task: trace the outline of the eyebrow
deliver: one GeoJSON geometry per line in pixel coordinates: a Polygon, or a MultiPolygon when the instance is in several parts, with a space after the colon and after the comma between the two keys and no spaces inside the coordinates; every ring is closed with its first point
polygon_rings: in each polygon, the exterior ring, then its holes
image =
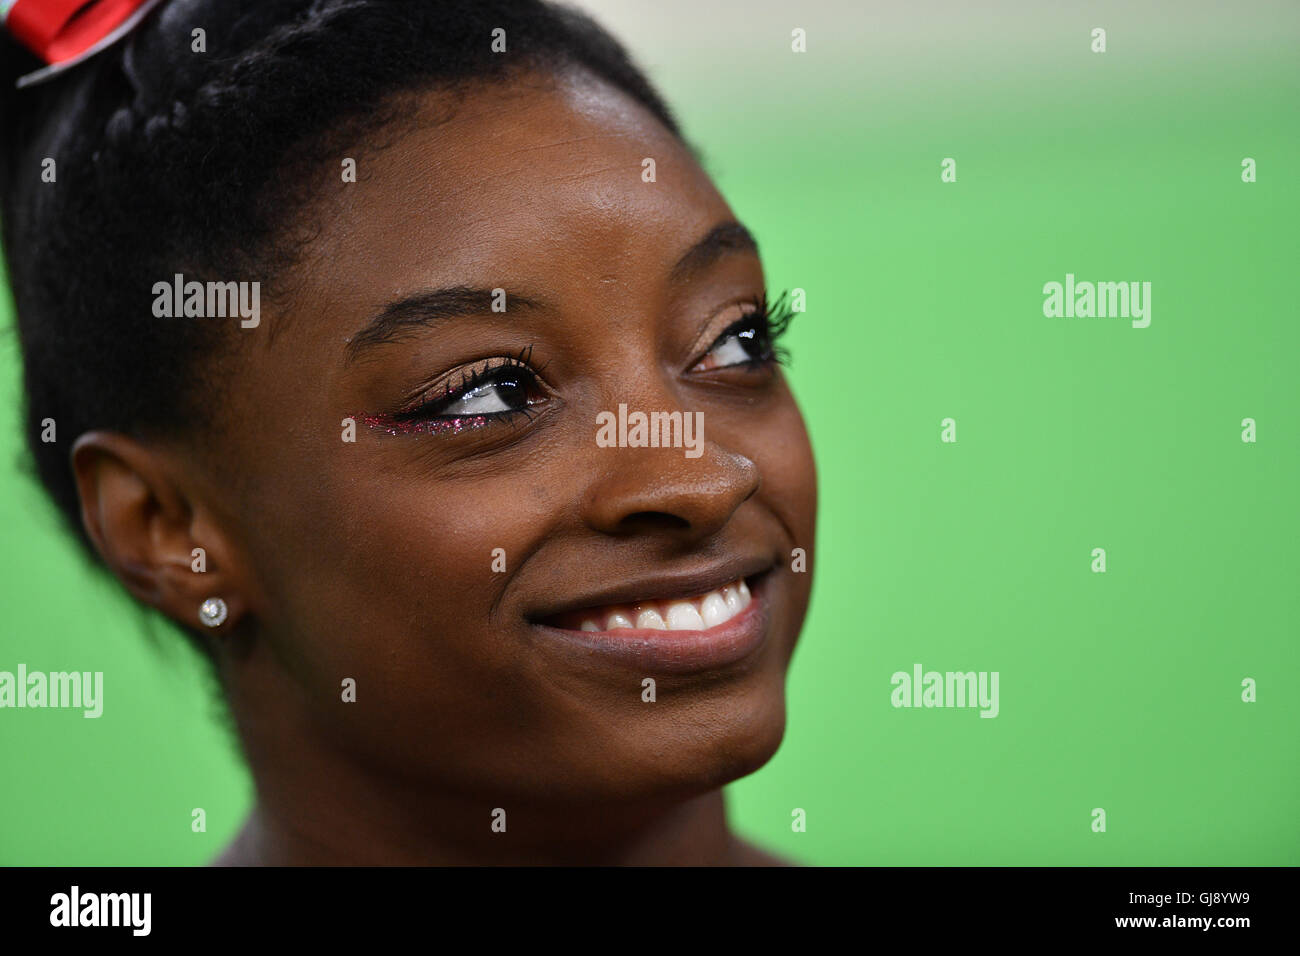
{"type": "MultiPolygon", "coordinates": [[[[346,361],[354,361],[363,353],[378,346],[400,341],[409,330],[434,326],[448,319],[490,314],[494,290],[462,286],[420,291],[387,304],[357,333],[347,341],[346,361]]],[[[758,253],[757,244],[750,231],[738,222],[728,221],[715,226],[680,257],[670,271],[670,281],[680,283],[704,270],[730,252],[758,253]]],[[[518,294],[507,294],[508,308],[544,309],[546,305],[540,300],[518,294]]]]}
{"type": "MultiPolygon", "coordinates": [[[[347,360],[352,361],[365,351],[380,345],[398,341],[411,329],[429,327],[453,318],[490,314],[495,290],[462,286],[424,290],[394,301],[385,306],[363,329],[347,341],[347,360]]],[[[541,301],[523,295],[507,293],[506,308],[538,309],[544,307],[541,301]]]]}
{"type": "Polygon", "coordinates": [[[758,254],[757,242],[747,228],[738,222],[730,221],[717,225],[682,255],[672,268],[669,279],[674,282],[680,282],[706,269],[727,253],[736,251],[758,254]]]}

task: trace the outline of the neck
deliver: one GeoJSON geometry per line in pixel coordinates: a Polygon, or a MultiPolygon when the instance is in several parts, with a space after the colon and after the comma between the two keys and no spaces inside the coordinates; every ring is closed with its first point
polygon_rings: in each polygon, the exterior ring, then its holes
{"type": "Polygon", "coordinates": [[[318,793],[293,814],[272,803],[259,802],[238,837],[215,862],[224,865],[730,865],[761,861],[756,853],[728,830],[722,792],[713,792],[663,808],[658,813],[609,814],[604,807],[551,808],[543,812],[527,808],[506,811],[504,832],[493,831],[491,809],[483,801],[456,813],[445,800],[427,798],[419,812],[393,813],[391,804],[349,807],[332,800],[322,807],[318,793]],[[476,820],[473,833],[445,824],[470,814],[476,820]]]}
{"type": "Polygon", "coordinates": [[[226,693],[257,788],[257,802],[240,834],[215,863],[219,865],[722,865],[783,863],[736,838],[728,826],[722,790],[683,792],[643,799],[539,800],[519,792],[470,791],[401,772],[340,748],[307,713],[307,708],[282,686],[247,689],[231,681],[226,693]]]}
{"type": "Polygon", "coordinates": [[[257,802],[240,834],[215,863],[223,865],[454,865],[458,864],[541,865],[722,865],[771,861],[734,837],[728,825],[721,789],[641,801],[538,802],[520,794],[456,792],[427,779],[400,774],[343,752],[285,709],[271,719],[239,720],[248,713],[242,707],[235,710],[244,750],[257,784],[257,802]]]}

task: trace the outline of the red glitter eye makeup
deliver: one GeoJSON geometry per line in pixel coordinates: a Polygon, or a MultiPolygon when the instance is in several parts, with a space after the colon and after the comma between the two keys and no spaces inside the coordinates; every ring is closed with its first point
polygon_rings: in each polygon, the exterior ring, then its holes
{"type": "Polygon", "coordinates": [[[482,415],[465,417],[421,419],[410,420],[388,415],[366,415],[353,415],[354,420],[369,427],[384,431],[391,435],[414,434],[456,434],[477,429],[498,421],[498,417],[482,415]]]}
{"type": "Polygon", "coordinates": [[[516,356],[489,359],[481,365],[462,370],[458,380],[453,374],[443,385],[424,391],[404,409],[390,414],[355,414],[354,420],[392,435],[433,434],[461,434],[521,415],[532,418],[531,408],[546,401],[544,390],[537,373],[529,365],[532,349],[530,345],[516,356]]]}

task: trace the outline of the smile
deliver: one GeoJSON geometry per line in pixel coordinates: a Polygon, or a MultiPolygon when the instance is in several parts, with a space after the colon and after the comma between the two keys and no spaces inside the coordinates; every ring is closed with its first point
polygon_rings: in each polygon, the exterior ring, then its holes
{"type": "Polygon", "coordinates": [[[724,624],[739,615],[754,600],[745,579],[741,578],[728,584],[700,595],[666,600],[650,600],[616,604],[565,613],[554,619],[553,626],[591,632],[607,632],[621,630],[705,631],[724,624]]]}
{"type": "Polygon", "coordinates": [[[766,569],[711,587],[708,580],[677,582],[676,588],[663,581],[628,585],[624,593],[610,594],[603,603],[592,603],[533,620],[535,625],[551,647],[562,648],[588,662],[600,659],[647,674],[686,673],[744,666],[766,646],[772,619],[771,603],[775,589],[770,563],[766,569]],[[638,599],[632,597],[638,592],[668,594],[678,591],[679,596],[638,599]]]}

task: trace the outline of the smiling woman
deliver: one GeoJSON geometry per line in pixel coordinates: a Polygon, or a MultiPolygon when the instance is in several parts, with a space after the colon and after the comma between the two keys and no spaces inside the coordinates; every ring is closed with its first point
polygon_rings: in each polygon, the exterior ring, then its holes
{"type": "MultiPolygon", "coordinates": [[[[46,487],[107,567],[138,600],[170,616],[212,659],[258,790],[257,806],[222,863],[770,863],[773,859],[730,833],[720,787],[766,763],[783,739],[785,675],[807,607],[811,575],[791,571],[791,552],[812,550],[817,483],[803,420],[781,372],[778,339],[791,316],[768,298],[756,243],[699,165],[665,107],[614,40],[581,15],[536,2],[401,3],[395,0],[164,1],[123,41],[43,86],[5,93],[4,226],[26,370],[30,444],[46,487]],[[154,315],[152,288],[180,274],[197,282],[258,283],[261,321],[253,326],[154,315]],[[697,455],[646,441],[600,441],[598,423],[629,408],[660,424],[690,422],[697,455]],[[76,438],[72,455],[36,437],[49,417],[76,438]],[[56,159],[58,180],[38,184],[44,158],[56,159]]],[[[33,66],[10,49],[15,74],[33,66]]]]}

